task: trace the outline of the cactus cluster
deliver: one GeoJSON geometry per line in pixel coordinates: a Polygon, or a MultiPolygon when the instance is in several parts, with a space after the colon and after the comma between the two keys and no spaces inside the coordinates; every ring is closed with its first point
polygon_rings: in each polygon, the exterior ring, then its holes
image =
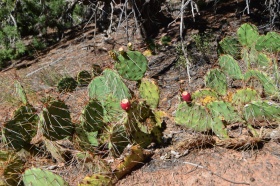
{"type": "Polygon", "coordinates": [[[205,82],[206,88],[193,93],[191,103],[182,102],[179,105],[176,112],[175,120],[177,124],[183,125],[196,131],[205,131],[212,130],[215,134],[221,138],[229,138],[226,127],[227,125],[237,123],[247,125],[249,130],[253,130],[253,126],[264,126],[273,124],[279,122],[280,111],[279,106],[274,101],[279,100],[280,96],[279,85],[279,67],[273,54],[280,51],[280,35],[274,32],[270,32],[265,35],[259,35],[257,28],[253,25],[245,23],[237,30],[237,37],[225,37],[219,44],[219,51],[221,55],[218,60],[219,68],[210,69],[205,77],[205,82]],[[239,89],[230,85],[239,83],[239,89]]]}
{"type": "Polygon", "coordinates": [[[48,170],[37,168],[28,168],[23,172],[24,163],[15,153],[24,150],[32,154],[45,153],[59,163],[66,163],[70,153],[66,151],[60,145],[62,141],[69,141],[78,150],[80,155],[70,155],[77,157],[77,161],[90,161],[82,163],[92,174],[85,177],[79,185],[100,185],[104,184],[109,185],[127,173],[136,165],[140,162],[144,161],[149,155],[145,155],[144,149],[152,143],[160,144],[162,141],[164,127],[163,122],[164,112],[157,110],[159,99],[159,89],[155,81],[144,77],[147,67],[147,58],[138,51],[132,51],[132,45],[128,45],[129,51],[120,50],[119,53],[114,53],[115,69],[106,69],[102,71],[100,67],[96,65],[93,66],[92,75],[87,71],[82,71],[78,73],[76,81],[73,77],[64,78],[59,82],[57,87],[60,92],[74,91],[78,85],[83,86],[88,86],[89,101],[82,110],[79,123],[74,124],[71,118],[71,114],[68,106],[63,100],[48,97],[42,101],[43,106],[38,109],[29,104],[28,100],[22,85],[18,82],[15,83],[16,91],[22,103],[20,107],[14,111],[13,118],[5,123],[1,129],[1,141],[6,143],[7,147],[16,150],[11,153],[8,151],[0,151],[0,165],[4,172],[0,178],[0,184],[17,185],[17,184],[32,185],[68,185],[64,179],[48,170]],[[101,154],[105,156],[109,154],[115,157],[120,157],[129,146],[131,154],[119,166],[115,172],[106,165],[107,168],[100,170],[91,158],[80,154],[84,152],[87,154],[101,154]],[[126,83],[131,80],[140,83],[139,91],[134,93],[127,87],[126,83]],[[122,100],[125,100],[125,105],[122,105],[122,100]],[[134,147],[130,144],[136,144],[134,147]]]}
{"type": "Polygon", "coordinates": [[[93,64],[92,67],[92,73],[88,72],[90,71],[84,70],[80,71],[76,76],[76,78],[70,77],[65,77],[61,78],[57,84],[57,88],[59,92],[73,92],[77,87],[78,86],[88,86],[88,85],[91,81],[93,77],[98,76],[102,73],[102,70],[100,66],[96,64],[93,64]]]}
{"type": "MultiPolygon", "coordinates": [[[[72,121],[70,110],[67,104],[63,100],[49,98],[45,100],[41,109],[37,109],[30,104],[22,86],[17,81],[16,89],[22,103],[20,107],[14,111],[13,118],[3,124],[1,131],[1,140],[14,151],[0,151],[0,169],[2,174],[0,178],[0,184],[14,185],[18,184],[31,185],[68,185],[62,177],[42,168],[27,168],[23,172],[24,162],[15,154],[19,151],[24,150],[37,149],[36,154],[46,150],[48,155],[56,161],[66,163],[66,155],[72,154],[78,167],[78,162],[83,162],[83,168],[87,169],[88,174],[78,185],[112,185],[135,167],[138,163],[143,161],[153,153],[143,150],[153,144],[161,144],[165,127],[163,120],[165,114],[158,109],[160,97],[159,88],[154,80],[144,77],[147,67],[147,58],[139,52],[132,50],[132,45],[128,45],[128,52],[121,49],[117,52],[111,52],[115,69],[102,69],[98,65],[93,66],[92,74],[87,71],[82,71],[77,75],[77,79],[71,78],[64,78],[58,85],[59,92],[74,91],[77,85],[88,87],[89,100],[81,112],[80,119],[75,125],[72,121]],[[107,156],[120,157],[124,159],[113,169],[105,163],[101,166],[97,165],[95,158],[101,163],[101,157],[107,156]],[[60,141],[68,141],[75,150],[68,151],[61,147],[60,141]],[[126,84],[132,81],[138,82],[135,87],[140,89],[133,93],[126,84]]],[[[227,129],[228,125],[235,124],[240,124],[248,128],[254,136],[258,135],[254,129],[256,127],[279,124],[280,120],[280,109],[276,101],[280,99],[278,65],[274,53],[280,51],[279,43],[280,35],[274,32],[270,32],[265,35],[260,35],[254,25],[244,24],[237,30],[237,37],[227,37],[220,42],[220,56],[218,60],[219,67],[210,70],[205,76],[205,88],[191,93],[184,91],[182,95],[184,101],[179,103],[175,116],[175,123],[199,132],[212,131],[221,139],[227,139],[231,137],[227,129]],[[272,44],[272,37],[275,41],[272,44]]]]}

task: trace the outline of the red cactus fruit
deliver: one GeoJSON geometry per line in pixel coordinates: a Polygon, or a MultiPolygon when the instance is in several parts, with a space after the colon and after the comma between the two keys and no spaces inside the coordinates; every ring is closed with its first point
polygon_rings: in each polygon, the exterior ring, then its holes
{"type": "Polygon", "coordinates": [[[182,94],[182,99],[187,102],[191,102],[191,94],[186,91],[185,90],[182,94]]]}
{"type": "Polygon", "coordinates": [[[128,111],[129,110],[131,105],[130,104],[129,100],[128,99],[124,99],[120,102],[122,103],[120,104],[122,109],[126,111],[128,111]]]}

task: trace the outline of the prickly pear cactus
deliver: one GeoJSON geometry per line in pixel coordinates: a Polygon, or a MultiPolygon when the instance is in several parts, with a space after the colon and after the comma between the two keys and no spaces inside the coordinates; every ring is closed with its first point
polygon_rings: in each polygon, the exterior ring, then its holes
{"type": "Polygon", "coordinates": [[[263,68],[261,69],[267,68],[271,66],[272,66],[273,63],[272,60],[267,54],[263,53],[258,53],[257,59],[256,62],[257,65],[255,66],[258,68],[263,68]]]}
{"type": "Polygon", "coordinates": [[[134,80],[136,81],[142,79],[147,69],[147,66],[148,62],[146,58],[141,52],[135,51],[126,51],[128,52],[123,52],[123,54],[120,54],[117,56],[118,60],[115,64],[115,68],[122,77],[129,80],[134,80]]]}
{"type": "Polygon", "coordinates": [[[218,53],[221,54],[228,54],[232,56],[236,59],[239,58],[240,54],[241,47],[238,40],[236,38],[230,37],[226,37],[219,42],[218,53]]]}
{"type": "Polygon", "coordinates": [[[105,124],[103,119],[104,117],[104,111],[103,107],[99,101],[95,100],[91,100],[85,107],[82,112],[81,119],[80,117],[82,127],[88,132],[93,132],[102,130],[105,124]]]}
{"type": "Polygon", "coordinates": [[[255,101],[260,99],[260,97],[257,92],[256,90],[249,88],[245,88],[243,89],[238,89],[232,96],[232,101],[231,101],[234,106],[235,106],[237,110],[241,110],[241,108],[252,101],[255,101]]]}
{"type": "Polygon", "coordinates": [[[109,94],[108,93],[106,101],[105,99],[103,103],[104,109],[104,121],[106,122],[110,122],[117,123],[121,121],[125,113],[123,109],[121,109],[120,103],[120,99],[115,98],[112,94],[109,94]]]}
{"type": "Polygon", "coordinates": [[[36,114],[36,110],[30,105],[25,105],[27,106],[22,106],[16,110],[15,110],[13,119],[4,124],[3,131],[5,140],[8,145],[16,150],[20,150],[20,149],[28,147],[30,144],[31,139],[35,136],[37,127],[38,116],[36,114]]]}
{"type": "Polygon", "coordinates": [[[211,129],[209,123],[211,123],[211,117],[207,112],[204,106],[198,105],[189,106],[187,103],[183,102],[181,103],[180,103],[176,111],[175,120],[176,123],[180,125],[182,125],[188,128],[190,128],[196,131],[206,131],[211,129]]]}
{"type": "Polygon", "coordinates": [[[102,142],[101,143],[109,150],[110,154],[114,156],[115,157],[119,157],[122,153],[125,148],[130,142],[129,136],[127,134],[125,128],[122,124],[109,124],[104,130],[100,138],[102,142]]]}
{"type": "Polygon", "coordinates": [[[57,87],[59,92],[71,92],[75,90],[78,84],[76,80],[74,78],[70,77],[65,77],[63,78],[58,82],[57,87]]]}
{"type": "Polygon", "coordinates": [[[237,31],[237,33],[238,39],[242,46],[250,47],[254,46],[256,42],[259,37],[259,35],[258,30],[256,26],[248,23],[246,23],[242,25],[241,26],[237,31]]]}
{"type": "Polygon", "coordinates": [[[74,143],[77,149],[92,151],[95,151],[97,146],[99,145],[98,138],[98,132],[88,132],[80,125],[79,125],[75,127],[75,131],[73,139],[73,143],[74,143]]]}
{"type": "Polygon", "coordinates": [[[120,179],[127,174],[137,165],[144,162],[147,158],[151,157],[154,154],[150,151],[146,150],[142,148],[138,145],[134,145],[129,147],[123,161],[117,166],[116,170],[114,170],[114,173],[117,178],[120,179]]]}
{"type": "Polygon", "coordinates": [[[210,101],[206,101],[205,100],[207,97],[208,99],[209,100],[209,98],[212,98],[211,101],[213,100],[217,100],[218,99],[218,95],[217,94],[214,90],[208,89],[198,89],[200,90],[196,90],[192,95],[192,99],[194,103],[199,103],[203,105],[205,105],[210,101]]]}
{"type": "Polygon", "coordinates": [[[140,97],[146,101],[146,104],[150,106],[150,108],[155,109],[157,108],[159,101],[159,97],[160,97],[159,93],[159,89],[155,82],[156,81],[150,80],[152,79],[143,78],[141,81],[141,86],[140,84],[139,91],[140,97]]]}
{"type": "Polygon", "coordinates": [[[244,75],[244,79],[245,81],[249,81],[250,79],[254,78],[258,80],[259,80],[262,85],[264,89],[264,92],[266,96],[277,97],[279,97],[279,90],[276,85],[270,77],[265,73],[261,71],[257,70],[248,70],[244,75]]]}
{"type": "Polygon", "coordinates": [[[253,125],[258,125],[256,126],[263,125],[268,125],[279,124],[280,118],[280,105],[273,102],[265,101],[252,101],[252,102],[245,105],[243,111],[245,120],[249,123],[253,125]]]}
{"type": "Polygon", "coordinates": [[[94,77],[97,76],[101,75],[102,71],[103,71],[101,67],[99,65],[95,64],[93,64],[92,67],[92,73],[94,77]]]}
{"type": "Polygon", "coordinates": [[[29,186],[33,185],[40,186],[51,186],[49,185],[56,186],[68,186],[68,185],[63,179],[63,178],[47,170],[43,170],[38,168],[30,168],[32,169],[27,169],[24,173],[22,179],[25,186],[29,186]]]}
{"type": "Polygon", "coordinates": [[[206,106],[209,110],[213,119],[218,118],[223,121],[224,121],[228,124],[234,124],[232,123],[242,122],[242,120],[241,118],[235,110],[233,106],[229,103],[222,101],[215,101],[211,102],[206,106]]]}
{"type": "Polygon", "coordinates": [[[105,69],[102,76],[97,77],[92,80],[88,87],[89,93],[89,97],[93,99],[96,99],[102,102],[107,99],[108,95],[111,94],[116,98],[120,100],[127,98],[128,100],[131,96],[129,90],[125,84],[123,82],[120,76],[114,71],[110,69],[105,69]]]}
{"type": "Polygon", "coordinates": [[[269,32],[265,35],[260,36],[256,42],[256,46],[255,46],[258,51],[276,52],[279,52],[280,50],[280,34],[275,32],[269,32]]]}
{"type": "Polygon", "coordinates": [[[79,86],[86,86],[90,83],[92,78],[90,73],[88,71],[84,70],[80,72],[79,72],[77,76],[77,81],[79,86]]]}
{"type": "Polygon", "coordinates": [[[26,94],[26,93],[23,87],[19,81],[15,81],[15,86],[16,92],[20,98],[23,104],[26,105],[28,104],[28,100],[26,94]]]}
{"type": "Polygon", "coordinates": [[[223,55],[219,57],[218,61],[221,68],[224,73],[228,76],[234,79],[242,79],[243,77],[243,75],[237,61],[231,56],[229,55],[223,55]]]}
{"type": "Polygon", "coordinates": [[[45,102],[45,107],[42,112],[40,116],[40,127],[42,131],[44,136],[49,139],[54,141],[63,139],[67,137],[71,137],[74,131],[74,127],[71,121],[70,113],[68,109],[68,106],[62,101],[58,100],[54,100],[46,103],[45,102]]]}
{"type": "Polygon", "coordinates": [[[101,186],[105,185],[107,186],[111,186],[113,185],[112,181],[112,177],[110,176],[99,174],[94,174],[90,176],[86,176],[81,182],[78,186],[101,186]]]}
{"type": "Polygon", "coordinates": [[[7,186],[18,185],[20,182],[20,175],[24,168],[24,166],[25,162],[19,157],[14,153],[9,151],[0,151],[0,185],[9,185],[7,186]]]}
{"type": "MultiPolygon", "coordinates": [[[[199,105],[193,104],[195,105],[189,105],[185,102],[181,102],[176,110],[175,121],[177,124],[182,125],[195,131],[202,132],[208,131],[208,130],[212,129],[215,133],[215,134],[221,138],[228,138],[227,132],[224,125],[222,121],[225,119],[223,116],[230,112],[231,108],[227,105],[223,104],[219,102],[212,102],[207,105],[208,107],[206,110],[206,106],[199,105]],[[209,114],[207,110],[209,108],[212,110],[209,114]],[[226,108],[228,109],[225,112],[221,109],[226,108]]],[[[233,120],[231,116],[226,116],[228,121],[233,120]]]]}
{"type": "Polygon", "coordinates": [[[163,131],[166,127],[161,123],[163,122],[162,117],[162,113],[160,113],[154,114],[154,113],[145,102],[140,103],[137,101],[135,101],[131,103],[131,107],[127,113],[127,117],[125,122],[124,125],[128,134],[130,135],[132,141],[136,142],[136,143],[141,145],[141,147],[145,148],[151,144],[153,142],[159,144],[162,142],[163,131]]]}
{"type": "Polygon", "coordinates": [[[219,94],[222,95],[226,95],[227,89],[227,80],[225,75],[218,69],[213,69],[209,71],[208,70],[206,77],[205,76],[205,81],[206,87],[210,88],[214,90],[219,94]]]}

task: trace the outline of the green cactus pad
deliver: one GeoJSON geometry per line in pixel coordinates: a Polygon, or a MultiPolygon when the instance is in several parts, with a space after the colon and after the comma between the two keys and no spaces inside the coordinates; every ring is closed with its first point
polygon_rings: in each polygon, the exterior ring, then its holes
{"type": "Polygon", "coordinates": [[[135,130],[131,132],[132,139],[135,143],[140,145],[142,148],[146,148],[153,142],[157,142],[154,140],[154,136],[141,131],[142,130],[135,130]]]}
{"type": "Polygon", "coordinates": [[[219,94],[222,95],[226,95],[227,91],[227,80],[225,75],[218,69],[213,69],[209,71],[208,71],[205,77],[205,81],[206,87],[210,88],[214,90],[219,94]]]}
{"type": "Polygon", "coordinates": [[[246,69],[249,69],[253,67],[256,62],[258,58],[258,51],[253,47],[249,48],[251,49],[245,48],[243,48],[241,52],[241,57],[243,62],[244,62],[246,69]]]}
{"type": "Polygon", "coordinates": [[[141,52],[135,51],[127,51],[122,55],[118,55],[118,61],[120,62],[116,62],[115,67],[119,74],[124,78],[130,80],[134,80],[136,81],[142,79],[147,69],[147,66],[148,62],[146,58],[141,52]]]}
{"type": "Polygon", "coordinates": [[[262,68],[264,67],[268,67],[272,65],[273,63],[272,64],[272,59],[267,55],[263,53],[259,53],[257,57],[257,58],[256,62],[258,66],[262,68]]]}
{"type": "Polygon", "coordinates": [[[85,177],[82,181],[78,186],[104,186],[102,185],[106,186],[110,186],[114,185],[112,183],[112,177],[106,175],[98,174],[93,174],[93,175],[85,177]]]}
{"type": "Polygon", "coordinates": [[[74,78],[70,77],[65,77],[63,78],[58,82],[57,87],[59,92],[71,92],[75,90],[78,84],[76,80],[74,78]]]}
{"type": "Polygon", "coordinates": [[[26,105],[28,106],[22,106],[15,111],[14,114],[14,118],[6,123],[5,123],[3,128],[5,139],[8,145],[16,150],[19,150],[25,147],[29,146],[31,139],[35,136],[37,127],[38,116],[36,114],[36,110],[30,105],[26,105]]]}
{"type": "Polygon", "coordinates": [[[99,145],[98,138],[98,132],[86,132],[81,125],[75,127],[74,143],[78,145],[82,150],[95,151],[97,146],[99,145]]]}
{"type": "Polygon", "coordinates": [[[259,35],[258,30],[256,26],[248,23],[244,23],[246,24],[242,24],[240,28],[237,30],[237,34],[239,42],[244,46],[246,47],[250,47],[254,46],[256,42],[259,37],[259,35]]]}
{"type": "Polygon", "coordinates": [[[245,105],[243,111],[245,120],[250,124],[255,125],[260,125],[261,123],[265,123],[269,125],[275,124],[279,124],[280,118],[280,108],[279,104],[267,101],[253,101],[250,103],[245,105]]]}
{"type": "Polygon", "coordinates": [[[152,109],[156,109],[158,105],[159,101],[160,94],[159,93],[159,89],[155,82],[156,81],[154,81],[150,79],[144,78],[141,80],[141,84],[139,88],[139,93],[141,98],[145,100],[147,105],[149,105],[152,109]]]}
{"type": "Polygon", "coordinates": [[[63,178],[47,170],[43,170],[38,168],[30,168],[32,169],[27,169],[24,173],[22,179],[25,186],[29,186],[33,185],[40,186],[68,186],[68,185],[63,179],[63,178]]]}
{"type": "Polygon", "coordinates": [[[81,86],[86,86],[90,83],[92,78],[90,73],[88,71],[84,70],[80,72],[79,72],[77,76],[77,81],[80,87],[81,86]]]}
{"type": "MultiPolygon", "coordinates": [[[[239,122],[243,121],[242,120],[238,114],[235,110],[233,106],[226,102],[222,101],[215,101],[207,104],[206,106],[209,110],[211,114],[212,118],[218,118],[223,121],[226,121],[227,124],[231,124],[239,122]]],[[[217,121],[216,119],[215,121],[217,121]]]]}
{"type": "Polygon", "coordinates": [[[111,91],[110,91],[113,95],[114,97],[120,99],[118,100],[126,99],[130,99],[131,97],[130,91],[129,90],[122,80],[122,79],[116,71],[110,69],[106,69],[103,71],[103,75],[107,81],[106,84],[109,87],[111,91]]]}
{"type": "Polygon", "coordinates": [[[81,123],[81,124],[86,131],[88,132],[92,132],[99,131],[103,128],[105,124],[103,120],[104,116],[103,107],[99,101],[95,100],[91,100],[85,107],[82,112],[81,119],[80,117],[81,123]]]}
{"type": "Polygon", "coordinates": [[[226,129],[224,125],[222,120],[218,118],[214,118],[211,123],[210,126],[212,130],[219,138],[224,139],[228,139],[229,137],[226,129]]]}
{"type": "Polygon", "coordinates": [[[92,99],[96,99],[100,101],[101,101],[106,98],[106,97],[110,92],[110,90],[108,86],[107,85],[108,81],[102,76],[97,76],[99,77],[95,77],[91,82],[88,87],[89,97],[92,99]]]}
{"type": "Polygon", "coordinates": [[[122,119],[125,112],[121,107],[120,104],[120,100],[112,96],[114,95],[109,94],[108,96],[107,94],[107,99],[103,101],[104,111],[104,122],[118,122],[122,119]]]}
{"type": "Polygon", "coordinates": [[[260,97],[257,92],[257,91],[250,88],[243,88],[245,89],[240,89],[235,92],[232,96],[232,103],[235,107],[236,105],[237,110],[240,110],[243,106],[252,101],[258,100],[260,97]]]}
{"type": "Polygon", "coordinates": [[[125,148],[129,143],[130,142],[129,137],[128,137],[124,126],[120,124],[113,124],[110,126],[106,127],[106,130],[105,128],[104,132],[100,138],[102,139],[102,143],[106,145],[107,145],[108,148],[111,154],[115,157],[119,157],[122,153],[125,148]]]}
{"type": "Polygon", "coordinates": [[[218,58],[219,64],[223,72],[230,77],[234,79],[242,79],[243,77],[242,73],[237,61],[231,56],[229,55],[223,55],[218,58]]]}
{"type": "Polygon", "coordinates": [[[269,77],[263,72],[256,70],[250,70],[246,72],[244,76],[244,80],[247,81],[251,79],[252,78],[254,78],[260,81],[264,89],[266,95],[274,97],[274,96],[278,97],[279,95],[279,90],[271,78],[269,77]]]}
{"type": "Polygon", "coordinates": [[[196,90],[192,95],[192,99],[194,103],[202,102],[200,101],[204,99],[205,99],[205,97],[209,96],[214,98],[217,99],[218,99],[218,95],[217,94],[214,90],[208,89],[199,89],[201,90],[196,90]]]}
{"type": "Polygon", "coordinates": [[[226,37],[222,40],[219,43],[219,51],[218,49],[219,54],[228,54],[232,56],[236,59],[239,58],[240,54],[241,47],[237,39],[232,37],[226,36],[228,37],[226,37]]]}
{"type": "Polygon", "coordinates": [[[196,105],[190,106],[185,102],[181,102],[183,103],[180,103],[176,111],[175,120],[176,123],[180,125],[182,125],[188,128],[190,128],[196,131],[206,131],[211,129],[209,123],[211,123],[211,117],[207,112],[204,106],[196,105]]]}
{"type": "Polygon", "coordinates": [[[162,113],[158,112],[155,115],[149,107],[145,102],[140,103],[136,101],[135,101],[131,103],[131,107],[127,114],[127,118],[125,123],[124,125],[128,134],[130,134],[130,136],[134,142],[141,145],[141,147],[145,148],[151,144],[153,142],[158,143],[158,144],[162,142],[162,138],[163,134],[162,133],[165,128],[162,124],[162,113]]]}
{"type": "Polygon", "coordinates": [[[279,52],[280,50],[280,34],[275,32],[269,32],[265,35],[263,35],[259,37],[256,43],[256,49],[260,51],[275,52],[279,52]]]}
{"type": "Polygon", "coordinates": [[[131,96],[129,90],[125,84],[123,82],[121,78],[115,71],[108,69],[107,69],[103,71],[103,75],[95,78],[92,80],[88,87],[89,91],[89,97],[93,99],[96,99],[102,102],[107,99],[108,95],[112,94],[114,98],[121,100],[127,98],[128,100],[131,96]]]}
{"type": "Polygon", "coordinates": [[[28,100],[26,94],[26,93],[23,87],[19,81],[15,81],[15,87],[17,95],[19,96],[23,104],[26,105],[28,104],[28,100]]]}
{"type": "Polygon", "coordinates": [[[68,107],[63,101],[55,100],[47,103],[40,116],[40,125],[42,126],[43,134],[45,137],[51,140],[59,140],[63,139],[67,137],[71,137],[74,131],[74,127],[71,121],[70,113],[68,109],[68,107]]]}

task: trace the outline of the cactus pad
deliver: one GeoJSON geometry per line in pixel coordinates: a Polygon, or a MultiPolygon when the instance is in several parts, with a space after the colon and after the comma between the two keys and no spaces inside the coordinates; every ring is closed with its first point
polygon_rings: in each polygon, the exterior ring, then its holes
{"type": "Polygon", "coordinates": [[[104,121],[107,122],[118,122],[122,119],[125,112],[122,108],[121,110],[120,101],[120,100],[114,97],[112,96],[114,95],[109,94],[108,96],[107,94],[107,99],[103,101],[104,111],[104,121]]]}
{"type": "Polygon", "coordinates": [[[260,51],[275,52],[279,52],[280,50],[280,34],[275,32],[269,32],[265,35],[263,35],[258,38],[256,45],[256,49],[260,51]]]}
{"type": "Polygon", "coordinates": [[[139,88],[139,93],[141,98],[145,100],[147,105],[149,105],[152,109],[156,109],[158,105],[159,101],[159,97],[160,97],[159,93],[159,89],[155,82],[156,81],[154,81],[150,79],[145,78],[141,80],[141,84],[139,88]]]}
{"type": "Polygon", "coordinates": [[[99,77],[95,77],[91,82],[88,87],[89,97],[92,99],[96,99],[100,101],[101,101],[106,98],[106,95],[110,93],[110,90],[107,85],[108,82],[107,81],[103,76],[97,76],[99,77]]]}
{"type": "Polygon", "coordinates": [[[131,96],[129,90],[123,82],[121,78],[115,71],[108,69],[107,69],[103,71],[103,75],[97,77],[92,80],[88,87],[89,91],[89,97],[93,99],[96,99],[102,102],[107,99],[108,95],[111,94],[115,98],[119,100],[125,99],[125,98],[129,99],[131,96]]]}
{"type": "Polygon", "coordinates": [[[74,78],[70,77],[65,77],[63,78],[58,82],[57,87],[59,92],[71,92],[75,90],[78,84],[74,78]]]}
{"type": "Polygon", "coordinates": [[[89,132],[99,131],[103,128],[105,124],[103,121],[104,114],[103,112],[103,108],[100,102],[99,102],[95,100],[91,100],[86,106],[82,112],[81,120],[81,124],[86,131],[89,132]]]}
{"type": "Polygon", "coordinates": [[[28,105],[26,106],[22,106],[15,111],[14,114],[14,118],[6,123],[3,128],[5,138],[9,146],[17,150],[19,150],[23,148],[28,146],[33,136],[35,136],[36,132],[38,116],[35,113],[36,111],[32,106],[28,105]]]}
{"type": "Polygon", "coordinates": [[[28,100],[26,94],[26,93],[23,87],[19,81],[15,81],[15,86],[16,92],[20,98],[23,104],[26,105],[28,104],[28,100]]]}
{"type": "Polygon", "coordinates": [[[110,126],[106,127],[106,129],[104,129],[104,131],[101,137],[102,141],[103,144],[106,145],[110,152],[114,157],[119,157],[122,153],[125,148],[129,143],[129,138],[126,133],[126,131],[123,125],[117,124],[113,124],[110,126]]]}
{"type": "Polygon", "coordinates": [[[148,62],[146,58],[141,52],[135,51],[128,51],[123,54],[118,55],[118,62],[116,62],[115,67],[119,74],[124,78],[130,80],[141,80],[144,75],[147,69],[147,66],[148,62]]]}
{"type": "Polygon", "coordinates": [[[250,124],[255,125],[262,125],[262,123],[265,123],[269,125],[275,124],[279,124],[280,118],[280,108],[279,104],[276,104],[272,102],[264,101],[253,101],[250,103],[245,105],[244,108],[243,113],[244,111],[244,117],[246,121],[250,124]]]}
{"type": "Polygon", "coordinates": [[[90,73],[88,71],[84,70],[80,72],[79,72],[77,76],[77,81],[80,87],[81,86],[87,86],[90,82],[92,78],[90,73]]]}
{"type": "Polygon", "coordinates": [[[112,178],[109,176],[104,175],[100,174],[93,174],[93,175],[85,177],[78,186],[100,186],[107,185],[105,186],[110,186],[114,185],[112,183],[112,178]]]}
{"type": "Polygon", "coordinates": [[[228,37],[228,36],[226,37],[222,40],[219,42],[219,48],[218,52],[221,54],[228,54],[234,57],[235,58],[239,58],[240,52],[240,45],[237,39],[232,37],[228,37]]]}
{"type": "Polygon", "coordinates": [[[232,103],[235,107],[236,105],[237,110],[240,110],[243,106],[252,101],[258,100],[259,98],[259,96],[256,90],[250,88],[246,88],[244,89],[240,89],[235,92],[232,96],[232,103]]]}
{"type": "Polygon", "coordinates": [[[223,72],[230,77],[234,79],[242,79],[243,77],[242,73],[237,61],[231,56],[229,55],[223,55],[218,58],[219,64],[223,72]]]}
{"type": "Polygon", "coordinates": [[[279,95],[279,90],[271,78],[269,77],[263,72],[256,70],[250,70],[245,73],[244,78],[246,81],[251,80],[249,79],[254,78],[260,81],[264,89],[265,93],[265,95],[274,97],[274,96],[278,97],[279,95]]]}
{"type": "Polygon", "coordinates": [[[103,71],[101,67],[99,65],[95,64],[93,64],[92,67],[92,73],[94,77],[97,76],[99,76],[102,72],[103,71]]]}
{"type": "Polygon", "coordinates": [[[228,124],[236,123],[237,122],[241,122],[242,120],[236,111],[235,111],[233,106],[226,102],[222,101],[216,101],[209,103],[206,107],[208,108],[212,116],[213,119],[218,118],[223,121],[224,121],[228,124]]]}
{"type": "Polygon", "coordinates": [[[226,95],[227,89],[227,80],[225,75],[218,69],[213,69],[209,71],[208,71],[206,76],[205,77],[205,81],[206,87],[210,88],[214,90],[219,94],[222,95],[226,95]]]}
{"type": "Polygon", "coordinates": [[[272,64],[272,59],[268,57],[269,56],[263,53],[259,53],[257,57],[257,58],[256,62],[258,66],[262,68],[264,67],[268,67],[272,65],[273,63],[272,64]]]}
{"type": "Polygon", "coordinates": [[[254,46],[256,42],[259,37],[259,35],[258,30],[256,26],[251,24],[245,23],[246,24],[242,24],[241,26],[237,31],[237,33],[238,39],[241,44],[246,47],[250,47],[254,46]]]}
{"type": "Polygon", "coordinates": [[[47,103],[46,102],[46,106],[43,110],[40,117],[40,123],[42,127],[43,131],[43,135],[47,138],[51,140],[60,140],[73,135],[74,129],[73,125],[71,121],[70,113],[68,109],[68,107],[63,101],[55,100],[47,103]]]}
{"type": "Polygon", "coordinates": [[[22,170],[23,172],[25,162],[24,161],[23,159],[18,156],[14,153],[10,151],[0,151],[0,185],[6,186],[6,185],[10,186],[11,185],[18,185],[20,181],[20,177],[22,170]]]}
{"type": "Polygon", "coordinates": [[[26,170],[23,175],[23,182],[25,186],[35,185],[38,186],[51,186],[49,185],[56,186],[68,186],[68,185],[63,179],[63,178],[47,170],[43,170],[38,168],[32,168],[26,170]]]}
{"type": "Polygon", "coordinates": [[[188,128],[190,128],[196,131],[206,131],[210,129],[211,129],[209,124],[211,121],[211,117],[207,112],[204,106],[197,105],[189,106],[187,103],[183,102],[184,103],[180,103],[176,111],[175,120],[176,123],[180,125],[182,125],[188,128]]]}

